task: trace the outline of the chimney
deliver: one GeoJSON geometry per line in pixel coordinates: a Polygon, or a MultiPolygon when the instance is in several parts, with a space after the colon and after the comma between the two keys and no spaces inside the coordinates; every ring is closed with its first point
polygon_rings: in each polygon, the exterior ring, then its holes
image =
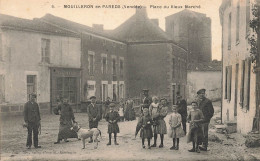
{"type": "Polygon", "coordinates": [[[103,24],[93,24],[92,26],[94,30],[99,31],[103,31],[103,24]]]}
{"type": "Polygon", "coordinates": [[[152,22],[158,26],[159,26],[159,20],[157,19],[150,19],[152,22]]]}

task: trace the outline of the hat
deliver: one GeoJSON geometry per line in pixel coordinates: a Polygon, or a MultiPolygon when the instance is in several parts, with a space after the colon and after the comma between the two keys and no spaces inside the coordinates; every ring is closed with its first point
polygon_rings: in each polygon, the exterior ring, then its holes
{"type": "Polygon", "coordinates": [[[144,89],[141,91],[147,92],[150,90],[148,89],[144,89]]]}
{"type": "Polygon", "coordinates": [[[167,99],[165,98],[161,98],[160,101],[164,100],[167,101],[167,99]]]}
{"type": "Polygon", "coordinates": [[[197,91],[197,94],[201,94],[202,92],[205,93],[206,89],[201,89],[197,91]]]}
{"type": "Polygon", "coordinates": [[[36,98],[38,96],[34,93],[32,93],[29,95],[36,98]]]}
{"type": "Polygon", "coordinates": [[[114,103],[110,103],[109,106],[110,107],[115,107],[115,104],[114,103]]]}
{"type": "Polygon", "coordinates": [[[91,96],[90,99],[96,99],[96,96],[91,96]]]}

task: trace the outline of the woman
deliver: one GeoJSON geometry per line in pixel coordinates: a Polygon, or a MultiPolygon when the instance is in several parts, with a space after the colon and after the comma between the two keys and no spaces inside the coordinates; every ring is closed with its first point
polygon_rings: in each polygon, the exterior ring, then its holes
{"type": "Polygon", "coordinates": [[[59,104],[57,108],[54,109],[54,113],[57,115],[58,115],[60,110],[60,123],[58,137],[57,142],[53,143],[56,144],[60,143],[60,142],[63,138],[65,142],[68,142],[67,138],[77,138],[77,133],[70,129],[73,125],[72,122],[75,123],[76,123],[72,108],[71,107],[68,103],[68,99],[64,98],[62,103],[60,104],[59,104]]]}
{"type": "Polygon", "coordinates": [[[135,112],[133,106],[133,102],[134,104],[133,100],[129,99],[128,99],[126,103],[125,118],[125,119],[129,121],[130,119],[130,121],[135,120],[135,112]]]}

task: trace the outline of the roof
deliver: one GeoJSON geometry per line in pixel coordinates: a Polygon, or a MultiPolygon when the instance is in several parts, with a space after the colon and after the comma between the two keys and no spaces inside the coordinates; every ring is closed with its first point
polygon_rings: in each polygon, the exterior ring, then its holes
{"type": "Polygon", "coordinates": [[[136,13],[127,20],[122,24],[111,32],[111,34],[112,34],[120,39],[124,40],[131,43],[132,42],[160,42],[171,41],[171,40],[162,29],[151,20],[147,17],[146,10],[141,11],[137,11],[141,9],[137,9],[136,13]]]}
{"type": "Polygon", "coordinates": [[[221,61],[218,61],[214,60],[210,62],[198,63],[192,63],[188,64],[187,68],[189,72],[190,71],[221,71],[221,61]]]}
{"type": "Polygon", "coordinates": [[[181,11],[171,15],[167,16],[166,19],[169,18],[180,16],[185,16],[195,18],[201,19],[202,18],[206,18],[206,14],[193,11],[186,9],[185,9],[181,11]]]}
{"type": "Polygon", "coordinates": [[[49,23],[58,27],[66,29],[70,31],[77,32],[78,34],[85,33],[90,33],[101,36],[111,39],[119,41],[122,41],[118,39],[107,33],[109,32],[105,31],[99,31],[94,29],[94,28],[81,24],[65,19],[49,14],[47,14],[43,17],[38,19],[38,20],[49,23]]]}
{"type": "Polygon", "coordinates": [[[79,35],[73,32],[69,31],[59,28],[47,23],[41,21],[35,20],[24,19],[7,15],[1,14],[0,15],[0,27],[3,29],[5,29],[20,30],[25,31],[38,32],[46,34],[52,34],[66,36],[79,37],[79,35]]]}

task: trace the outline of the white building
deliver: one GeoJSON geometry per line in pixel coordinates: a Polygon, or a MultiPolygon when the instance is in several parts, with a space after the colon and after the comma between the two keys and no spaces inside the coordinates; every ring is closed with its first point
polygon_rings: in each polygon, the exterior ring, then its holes
{"type": "Polygon", "coordinates": [[[253,64],[251,63],[250,50],[250,46],[247,39],[251,36],[252,32],[249,25],[249,22],[252,17],[252,3],[248,0],[223,0],[222,4],[220,7],[220,16],[222,28],[222,43],[223,77],[223,83],[222,90],[223,88],[222,109],[222,118],[224,122],[231,121],[237,123],[237,131],[244,134],[251,131],[253,127],[254,118],[258,117],[256,111],[258,110],[256,104],[257,101],[256,96],[256,75],[253,71],[253,64]]]}

